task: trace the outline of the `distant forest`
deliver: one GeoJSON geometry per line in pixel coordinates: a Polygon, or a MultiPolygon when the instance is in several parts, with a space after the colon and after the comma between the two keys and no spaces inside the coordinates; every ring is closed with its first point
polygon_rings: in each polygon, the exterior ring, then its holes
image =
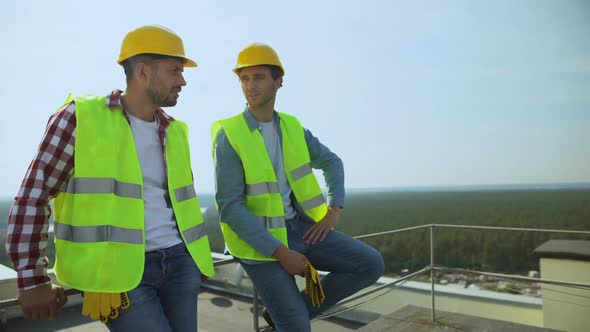
{"type": "MultiPolygon", "coordinates": [[[[451,224],[573,230],[590,230],[590,189],[563,189],[559,190],[486,190],[480,191],[390,192],[348,193],[346,205],[336,229],[351,235],[360,235],[427,224],[451,224]]],[[[590,236],[566,234],[510,231],[469,230],[443,228],[435,230],[435,264],[497,272],[520,274],[539,269],[539,259],[533,255],[533,250],[549,239],[577,239],[590,240],[590,236]]],[[[387,275],[397,275],[403,269],[416,270],[427,266],[430,262],[428,229],[403,232],[372,238],[365,241],[379,250],[385,258],[387,275]]],[[[223,252],[224,245],[211,195],[200,195],[201,205],[208,208],[204,215],[212,249],[217,252],[223,252]]],[[[4,244],[6,223],[3,219],[8,213],[10,202],[0,202],[0,238],[4,244]]],[[[4,246],[0,247],[0,262],[7,264],[4,246]]],[[[50,260],[53,253],[53,243],[49,247],[50,260]]]]}
{"type": "MultiPolygon", "coordinates": [[[[572,230],[590,231],[590,189],[580,190],[526,190],[462,192],[419,192],[352,194],[348,196],[345,212],[338,229],[352,235],[366,234],[426,224],[448,224],[572,230]]],[[[532,254],[535,248],[550,239],[579,239],[590,240],[590,236],[549,233],[510,231],[470,230],[438,227],[435,231],[435,264],[497,272],[514,273],[525,273],[531,270],[539,270],[539,259],[532,254]]],[[[416,270],[430,264],[430,230],[424,229],[393,234],[367,240],[366,242],[378,248],[385,258],[386,272],[396,274],[403,269],[416,270]]]]}

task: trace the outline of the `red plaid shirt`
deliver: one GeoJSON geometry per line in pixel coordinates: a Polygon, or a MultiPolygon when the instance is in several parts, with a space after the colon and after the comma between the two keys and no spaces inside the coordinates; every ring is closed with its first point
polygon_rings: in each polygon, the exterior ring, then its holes
{"type": "MultiPolygon", "coordinates": [[[[49,218],[51,213],[49,202],[65,189],[74,169],[74,152],[76,121],[75,110],[75,104],[72,102],[59,111],[50,116],[46,129],[37,153],[30,165],[16,197],[9,216],[6,244],[7,253],[18,275],[18,288],[23,291],[52,282],[47,274],[47,268],[49,261],[46,255],[46,250],[48,238],[49,218]]],[[[162,153],[165,154],[166,130],[173,118],[165,113],[161,108],[154,114],[158,122],[160,140],[162,147],[162,153]]],[[[116,111],[120,108],[125,116],[129,120],[120,98],[122,91],[115,90],[105,98],[107,105],[111,110],[116,111]]]]}

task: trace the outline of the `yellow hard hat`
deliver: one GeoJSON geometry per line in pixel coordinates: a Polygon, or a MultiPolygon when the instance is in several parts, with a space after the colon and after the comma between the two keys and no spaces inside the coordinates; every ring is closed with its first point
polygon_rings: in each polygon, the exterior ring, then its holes
{"type": "Polygon", "coordinates": [[[248,67],[262,65],[272,65],[276,66],[280,68],[283,76],[285,73],[278,56],[274,50],[268,45],[260,43],[252,43],[244,48],[238,55],[237,63],[234,69],[233,68],[234,73],[239,74],[239,70],[243,68],[248,67]]]}
{"type": "Polygon", "coordinates": [[[147,53],[183,58],[185,67],[196,67],[197,63],[185,56],[183,42],[179,36],[169,29],[158,25],[143,26],[129,32],[125,37],[122,42],[120,55],[117,61],[120,65],[125,60],[134,56],[147,53]]]}

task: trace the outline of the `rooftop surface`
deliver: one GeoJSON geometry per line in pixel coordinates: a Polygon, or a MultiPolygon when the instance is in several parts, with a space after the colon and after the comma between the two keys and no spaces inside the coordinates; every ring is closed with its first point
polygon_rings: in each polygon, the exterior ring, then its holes
{"type": "Polygon", "coordinates": [[[483,318],[436,310],[436,322],[432,322],[431,315],[431,310],[408,305],[400,310],[384,316],[365,326],[358,329],[359,332],[384,332],[388,331],[409,332],[491,332],[499,331],[508,332],[558,332],[558,330],[541,328],[509,322],[483,318]]]}
{"type": "MultiPolygon", "coordinates": [[[[254,331],[251,300],[237,296],[220,293],[216,291],[203,290],[199,296],[198,305],[198,323],[200,332],[254,331]]],[[[51,321],[34,321],[17,318],[9,320],[2,331],[42,332],[49,331],[72,332],[108,332],[107,328],[101,323],[81,315],[81,305],[77,304],[64,309],[57,320],[51,321]]],[[[312,330],[329,332],[344,331],[353,331],[363,325],[343,320],[332,318],[328,320],[312,321],[312,330]]],[[[264,324],[264,320],[259,316],[260,327],[264,324]]]]}

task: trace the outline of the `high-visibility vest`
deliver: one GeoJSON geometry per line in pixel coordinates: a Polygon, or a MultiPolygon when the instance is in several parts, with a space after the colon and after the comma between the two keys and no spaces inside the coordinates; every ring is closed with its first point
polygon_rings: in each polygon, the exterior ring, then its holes
{"type": "MultiPolygon", "coordinates": [[[[124,292],[135,288],[140,282],[143,275],[145,256],[145,235],[142,173],[130,125],[120,109],[112,110],[108,108],[105,97],[69,95],[68,100],[74,100],[76,107],[76,139],[74,151],[74,171],[65,190],[58,195],[54,202],[54,228],[56,255],[54,270],[60,283],[73,288],[93,292],[124,292]]],[[[188,141],[188,129],[185,123],[173,120],[167,129],[166,152],[168,190],[180,234],[189,252],[202,273],[208,277],[214,274],[211,252],[192,178],[188,141]]]]}
{"type": "MultiPolygon", "coordinates": [[[[266,149],[263,138],[259,130],[250,130],[243,113],[233,117],[215,122],[212,126],[211,131],[214,148],[217,136],[220,130],[224,131],[230,143],[240,158],[244,169],[245,177],[245,205],[250,212],[255,215],[268,232],[288,247],[287,235],[283,202],[274,170],[266,149]]],[[[327,205],[318,182],[312,170],[309,153],[304,134],[304,129],[299,121],[294,116],[279,112],[280,118],[280,128],[282,135],[282,148],[284,169],[289,183],[297,201],[307,215],[317,222],[327,214],[327,205]]],[[[238,236],[227,223],[221,220],[221,228],[228,250],[232,255],[242,259],[263,260],[269,261],[276,259],[263,255],[238,236]]]]}

